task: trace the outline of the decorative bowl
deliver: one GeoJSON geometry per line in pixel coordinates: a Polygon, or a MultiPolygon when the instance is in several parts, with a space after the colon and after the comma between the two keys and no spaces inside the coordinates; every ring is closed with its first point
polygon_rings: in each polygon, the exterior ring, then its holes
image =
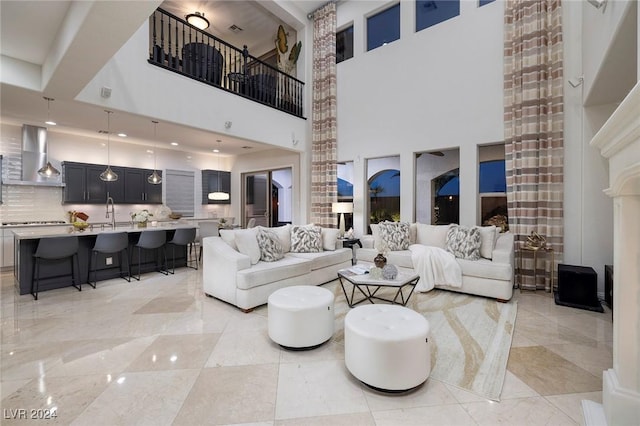
{"type": "Polygon", "coordinates": [[[170,219],[180,219],[182,216],[182,214],[176,213],[171,213],[169,216],[170,219]]]}
{"type": "Polygon", "coordinates": [[[89,226],[89,223],[76,221],[77,222],[73,222],[72,224],[75,229],[79,231],[83,231],[85,229],[89,226]]]}

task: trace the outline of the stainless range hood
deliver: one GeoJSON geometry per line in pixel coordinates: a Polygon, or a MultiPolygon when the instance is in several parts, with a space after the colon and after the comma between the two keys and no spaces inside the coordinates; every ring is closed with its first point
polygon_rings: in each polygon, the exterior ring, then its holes
{"type": "Polygon", "coordinates": [[[62,182],[61,176],[56,176],[48,178],[39,175],[37,170],[46,165],[47,159],[47,128],[25,124],[22,128],[21,172],[21,180],[12,180],[4,181],[3,184],[8,185],[42,186],[59,187],[65,186],[62,182]]]}

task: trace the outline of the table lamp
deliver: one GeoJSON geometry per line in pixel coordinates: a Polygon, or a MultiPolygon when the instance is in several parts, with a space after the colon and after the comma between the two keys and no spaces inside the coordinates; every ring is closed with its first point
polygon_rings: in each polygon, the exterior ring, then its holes
{"type": "Polygon", "coordinates": [[[350,202],[333,202],[332,205],[332,213],[340,213],[339,224],[339,237],[343,239],[345,232],[345,224],[344,213],[353,213],[353,204],[350,202]]]}

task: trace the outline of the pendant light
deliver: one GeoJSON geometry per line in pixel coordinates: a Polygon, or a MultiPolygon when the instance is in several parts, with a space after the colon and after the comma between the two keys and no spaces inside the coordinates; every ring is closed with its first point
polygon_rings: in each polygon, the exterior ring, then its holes
{"type": "MultiPolygon", "coordinates": [[[[218,165],[217,176],[218,174],[217,185],[217,191],[208,193],[208,199],[211,200],[220,201],[229,200],[230,194],[226,192],[221,191],[220,184],[220,148],[213,151],[218,153],[218,157],[217,159],[218,165]]],[[[219,148],[221,140],[217,140],[219,148]]]]}
{"type": "MultiPolygon", "coordinates": [[[[46,150],[45,154],[46,164],[36,172],[41,176],[46,178],[55,177],[60,175],[60,171],[53,167],[48,158],[48,141],[45,146],[46,146],[46,150]]],[[[45,123],[48,125],[54,126],[57,124],[51,120],[50,115],[50,102],[54,100],[53,98],[45,97],[44,98],[47,102],[47,120],[45,123]]]]}
{"type": "Polygon", "coordinates": [[[157,155],[156,154],[157,148],[155,143],[156,139],[156,132],[158,121],[152,120],[152,122],[154,126],[154,169],[153,174],[149,175],[147,179],[148,183],[156,185],[162,183],[162,179],[160,175],[158,174],[156,166],[157,155]]]}
{"type": "Polygon", "coordinates": [[[118,175],[111,169],[110,164],[110,116],[114,111],[104,110],[107,114],[107,141],[108,163],[107,168],[100,175],[100,179],[103,181],[112,182],[118,180],[118,175]]]}

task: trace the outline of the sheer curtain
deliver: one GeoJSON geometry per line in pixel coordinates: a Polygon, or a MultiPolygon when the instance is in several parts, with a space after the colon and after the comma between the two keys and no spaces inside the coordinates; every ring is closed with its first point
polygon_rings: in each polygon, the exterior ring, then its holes
{"type": "Polygon", "coordinates": [[[331,212],[332,202],[337,201],[337,130],[336,126],[337,118],[336,89],[336,6],[335,1],[327,4],[313,14],[314,24],[313,51],[313,91],[312,114],[312,143],[311,202],[311,222],[317,225],[331,227],[336,227],[336,215],[331,212]]]}
{"type": "Polygon", "coordinates": [[[550,289],[551,275],[557,272],[550,255],[539,255],[535,266],[530,252],[522,252],[521,247],[533,230],[545,237],[548,245],[554,250],[556,262],[561,262],[563,257],[563,43],[561,16],[561,0],[541,0],[537,1],[509,0],[505,3],[504,88],[505,149],[509,227],[516,237],[516,256],[523,261],[516,261],[516,282],[526,289],[550,289]],[[539,273],[534,281],[536,267],[539,273]]]}

